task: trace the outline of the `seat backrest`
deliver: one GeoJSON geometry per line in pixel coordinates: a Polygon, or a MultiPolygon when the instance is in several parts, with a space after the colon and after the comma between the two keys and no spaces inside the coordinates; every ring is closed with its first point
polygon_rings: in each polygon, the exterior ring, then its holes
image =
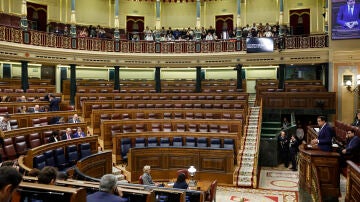
{"type": "MultiPolygon", "coordinates": [[[[22,155],[26,154],[26,153],[28,149],[27,145],[25,141],[25,139],[22,140],[24,141],[18,141],[14,140],[16,141],[15,144],[15,148],[18,155],[22,155]]],[[[22,136],[17,136],[20,137],[24,137],[22,136]]],[[[15,140],[17,138],[16,136],[15,140]]]]}
{"type": "Polygon", "coordinates": [[[41,117],[40,120],[40,125],[43,126],[48,125],[48,118],[46,117],[41,117]]]}
{"type": "Polygon", "coordinates": [[[55,166],[54,152],[53,150],[49,150],[44,152],[45,160],[47,166],[55,166]]]}
{"type": "Polygon", "coordinates": [[[221,144],[220,139],[216,138],[212,138],[210,141],[210,147],[213,148],[220,148],[221,144]]]}
{"type": "Polygon", "coordinates": [[[9,120],[11,128],[12,129],[17,129],[18,127],[18,123],[16,119],[12,119],[14,120],[9,120]]]}
{"type": "Polygon", "coordinates": [[[176,131],[179,132],[185,132],[185,124],[179,123],[177,124],[176,125],[176,131]]]}
{"type": "Polygon", "coordinates": [[[214,180],[211,185],[210,188],[210,193],[207,201],[213,202],[214,200],[215,202],[216,197],[217,181],[218,180],[214,180]]]}
{"type": "Polygon", "coordinates": [[[185,146],[190,147],[195,147],[195,137],[186,137],[185,140],[185,146]]]}
{"type": "Polygon", "coordinates": [[[90,155],[91,155],[91,147],[90,143],[84,143],[80,144],[80,157],[81,159],[90,155]]]}
{"type": "Polygon", "coordinates": [[[140,148],[146,147],[145,146],[145,138],[141,138],[143,137],[139,138],[136,138],[135,141],[135,147],[140,148]]]}
{"type": "Polygon", "coordinates": [[[4,141],[4,150],[6,155],[8,159],[12,160],[16,158],[16,153],[15,148],[13,143],[12,138],[5,138],[4,141]]]}
{"type": "Polygon", "coordinates": [[[174,137],[173,140],[173,146],[175,146],[179,147],[183,146],[182,139],[182,137],[174,137]]]}
{"type": "Polygon", "coordinates": [[[121,154],[123,159],[127,159],[127,154],[129,150],[131,147],[131,139],[129,138],[122,138],[121,141],[121,154]]]}
{"type": "Polygon", "coordinates": [[[139,184],[143,184],[142,174],[141,176],[140,174],[138,181],[139,179],[139,184]]]}
{"type": "Polygon", "coordinates": [[[170,143],[169,138],[165,137],[161,137],[163,138],[160,138],[160,146],[165,147],[170,146],[170,143]]]}
{"type": "Polygon", "coordinates": [[[154,147],[158,146],[157,138],[155,137],[149,137],[148,140],[148,147],[154,147]]]}
{"type": "Polygon", "coordinates": [[[233,149],[234,147],[234,140],[232,139],[225,138],[224,140],[223,147],[226,148],[233,149]]]}
{"type": "Polygon", "coordinates": [[[44,138],[42,142],[45,144],[49,143],[49,137],[53,136],[52,135],[52,132],[54,131],[44,131],[43,134],[43,138],[44,138]]]}
{"type": "Polygon", "coordinates": [[[78,159],[78,155],[77,146],[75,145],[68,145],[66,148],[68,157],[68,161],[72,164],[75,164],[78,159]]]}
{"type": "Polygon", "coordinates": [[[34,118],[33,120],[32,118],[33,126],[34,127],[39,127],[40,125],[40,119],[38,118],[34,118]]]}
{"type": "Polygon", "coordinates": [[[45,158],[46,157],[42,154],[35,156],[33,160],[33,167],[38,169],[40,170],[46,166],[45,158]]]}
{"type": "Polygon", "coordinates": [[[64,149],[62,148],[57,148],[54,152],[54,156],[56,164],[56,167],[61,168],[59,167],[63,167],[64,168],[67,163],[65,158],[64,149]]]}
{"type": "Polygon", "coordinates": [[[208,146],[207,143],[207,138],[205,137],[200,137],[198,138],[197,139],[197,147],[202,147],[203,148],[208,146]]]}

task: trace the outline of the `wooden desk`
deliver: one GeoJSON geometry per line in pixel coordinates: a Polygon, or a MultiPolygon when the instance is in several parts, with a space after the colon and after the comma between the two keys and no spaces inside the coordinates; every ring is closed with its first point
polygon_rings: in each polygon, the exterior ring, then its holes
{"type": "Polygon", "coordinates": [[[340,182],[339,159],[339,154],[335,152],[326,152],[318,150],[305,150],[304,145],[300,145],[299,148],[299,193],[300,199],[304,199],[301,201],[306,201],[310,198],[312,187],[311,189],[312,182],[311,180],[318,177],[319,181],[319,185],[318,189],[320,189],[322,194],[322,199],[337,199],[340,195],[340,182]],[[317,173],[314,175],[312,168],[316,169],[317,173]]]}
{"type": "Polygon", "coordinates": [[[191,164],[198,170],[195,176],[195,180],[201,181],[206,180],[213,180],[217,179],[220,183],[233,184],[234,158],[234,154],[233,150],[225,149],[217,149],[186,147],[171,148],[169,147],[159,147],[157,148],[131,148],[128,154],[128,165],[125,169],[132,174],[126,178],[133,182],[138,180],[139,176],[143,174],[143,166],[147,165],[151,165],[151,174],[154,179],[170,179],[177,176],[176,173],[178,169],[188,168],[191,164]]]}

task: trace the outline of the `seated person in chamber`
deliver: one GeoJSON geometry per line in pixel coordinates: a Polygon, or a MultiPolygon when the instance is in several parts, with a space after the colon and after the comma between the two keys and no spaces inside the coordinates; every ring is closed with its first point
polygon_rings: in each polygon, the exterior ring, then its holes
{"type": "Polygon", "coordinates": [[[347,4],[340,7],[338,12],[337,14],[337,18],[336,20],[339,25],[346,29],[359,29],[360,23],[360,4],[356,4],[355,1],[356,0],[347,0],[347,4]]]}
{"type": "Polygon", "coordinates": [[[176,181],[174,185],[173,184],[173,188],[183,189],[187,189],[188,187],[188,185],[185,180],[186,178],[185,174],[184,173],[180,173],[178,176],[176,181]]]}
{"type": "Polygon", "coordinates": [[[41,184],[49,184],[54,185],[57,178],[57,174],[58,174],[57,168],[50,166],[46,166],[39,172],[38,179],[38,183],[41,184]]]}
{"type": "Polygon", "coordinates": [[[10,121],[9,122],[10,118],[10,116],[7,112],[3,117],[0,117],[0,130],[3,131],[9,131],[11,130],[10,121]]]}
{"type": "Polygon", "coordinates": [[[82,131],[81,127],[77,127],[77,130],[75,134],[74,135],[75,138],[81,138],[86,137],[86,134],[82,131]]]}
{"type": "Polygon", "coordinates": [[[117,187],[117,179],[115,175],[111,174],[107,174],[103,176],[102,177],[100,181],[99,189],[100,190],[96,192],[87,196],[86,201],[89,202],[97,202],[101,201],[106,202],[124,202],[129,201],[125,198],[122,198],[122,193],[117,187]]]}
{"type": "Polygon", "coordinates": [[[360,163],[360,139],[359,137],[355,135],[355,131],[353,130],[349,130],[346,135],[347,143],[345,148],[341,150],[340,156],[341,155],[340,163],[342,167],[346,167],[346,160],[350,160],[356,163],[360,163]]]}
{"type": "Polygon", "coordinates": [[[2,202],[6,202],[11,201],[11,198],[13,194],[19,185],[22,180],[22,176],[15,168],[7,166],[0,168],[0,201],[2,202]]]}
{"type": "Polygon", "coordinates": [[[78,116],[78,114],[74,114],[72,118],[69,119],[68,123],[80,123],[81,122],[78,116]]]}
{"type": "Polygon", "coordinates": [[[312,140],[311,143],[315,145],[318,145],[318,148],[323,151],[331,152],[332,150],[332,145],[333,131],[330,125],[328,124],[325,116],[318,116],[317,121],[320,128],[320,129],[318,133],[318,138],[312,140]]]}
{"type": "Polygon", "coordinates": [[[142,180],[144,185],[152,185],[157,186],[158,184],[154,182],[153,181],[150,173],[151,171],[151,167],[149,165],[145,165],[143,169],[143,171],[142,180]]]}

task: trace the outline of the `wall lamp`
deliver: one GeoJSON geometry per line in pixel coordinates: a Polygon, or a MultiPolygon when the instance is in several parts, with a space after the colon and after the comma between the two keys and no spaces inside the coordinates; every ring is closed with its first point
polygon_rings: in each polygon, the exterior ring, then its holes
{"type": "Polygon", "coordinates": [[[353,90],[352,88],[353,84],[352,79],[352,75],[344,75],[343,77],[343,81],[345,85],[347,90],[352,93],[359,93],[360,89],[360,75],[357,75],[357,79],[356,86],[353,90]]]}

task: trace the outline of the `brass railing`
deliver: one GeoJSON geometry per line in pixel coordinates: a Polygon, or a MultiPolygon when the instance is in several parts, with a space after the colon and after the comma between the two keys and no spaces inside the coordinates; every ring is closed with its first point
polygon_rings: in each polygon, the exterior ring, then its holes
{"type": "MultiPolygon", "coordinates": [[[[79,50],[109,52],[134,53],[206,53],[233,52],[246,51],[246,38],[224,40],[202,41],[167,41],[163,42],[147,41],[115,40],[92,38],[73,38],[56,34],[31,30],[32,31],[24,31],[20,29],[11,27],[0,26],[0,41],[33,45],[38,46],[79,50]]],[[[323,48],[328,47],[328,35],[324,34],[318,34],[320,35],[294,36],[289,36],[278,38],[274,38],[274,50],[281,49],[296,49],[319,48],[323,48]]]]}

